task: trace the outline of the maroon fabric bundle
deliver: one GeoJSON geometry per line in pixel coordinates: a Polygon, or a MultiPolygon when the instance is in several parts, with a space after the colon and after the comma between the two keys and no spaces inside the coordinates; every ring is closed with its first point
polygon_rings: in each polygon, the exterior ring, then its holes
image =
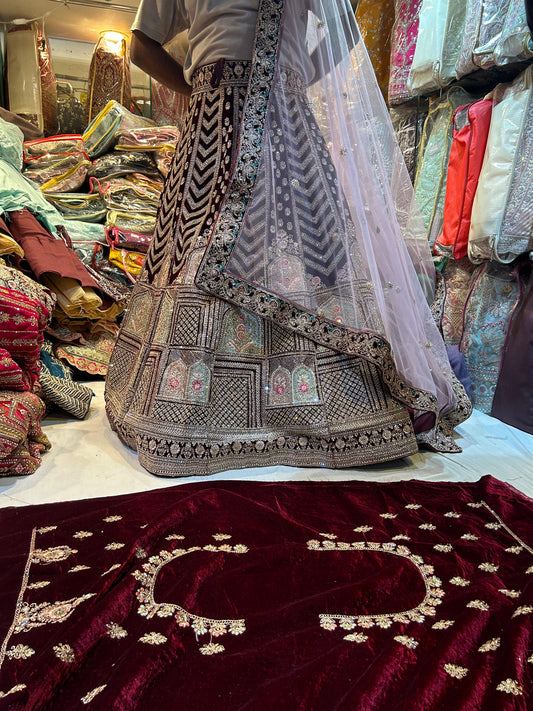
{"type": "Polygon", "coordinates": [[[87,707],[107,711],[170,709],[238,711],[423,711],[442,709],[457,711],[526,711],[532,701],[533,554],[532,501],[505,484],[487,476],[477,483],[291,483],[215,482],[184,485],[146,493],[84,501],[6,509],[0,512],[0,549],[1,709],[57,711],[87,707]]]}

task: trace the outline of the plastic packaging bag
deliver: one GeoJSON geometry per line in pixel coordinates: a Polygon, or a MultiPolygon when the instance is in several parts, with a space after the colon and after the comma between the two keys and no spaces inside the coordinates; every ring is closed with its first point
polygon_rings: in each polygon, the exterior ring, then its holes
{"type": "Polygon", "coordinates": [[[153,121],[144,117],[133,114],[116,101],[112,100],[102,110],[90,123],[83,134],[87,152],[92,159],[102,155],[113,147],[116,139],[116,134],[121,131],[155,125],[153,121]]]}
{"type": "Polygon", "coordinates": [[[108,211],[105,224],[109,227],[115,227],[123,230],[145,234],[152,235],[155,229],[156,215],[147,213],[131,213],[119,211],[108,211]]]}
{"type": "Polygon", "coordinates": [[[42,192],[68,192],[73,191],[81,187],[86,179],[88,170],[91,165],[85,153],[81,152],[76,154],[68,154],[65,156],[61,156],[55,161],[44,167],[31,168],[24,170],[24,176],[29,179],[38,184],[42,192]]]}
{"type": "Polygon", "coordinates": [[[167,148],[174,148],[179,140],[180,132],[175,126],[156,126],[126,130],[117,132],[115,150],[137,150],[153,150],[167,148]]]}
{"type": "Polygon", "coordinates": [[[105,203],[101,195],[97,193],[46,193],[46,199],[68,220],[79,220],[87,222],[103,223],[105,221],[107,210],[105,203]]]}
{"type": "Polygon", "coordinates": [[[50,154],[63,154],[85,152],[85,145],[81,134],[65,134],[36,139],[24,142],[23,147],[23,158],[25,163],[50,154]]]}
{"type": "Polygon", "coordinates": [[[93,161],[92,167],[90,170],[90,176],[100,180],[104,180],[130,173],[135,173],[139,172],[156,177],[158,174],[157,167],[152,157],[149,153],[141,151],[137,152],[132,152],[118,152],[109,153],[93,161]]]}

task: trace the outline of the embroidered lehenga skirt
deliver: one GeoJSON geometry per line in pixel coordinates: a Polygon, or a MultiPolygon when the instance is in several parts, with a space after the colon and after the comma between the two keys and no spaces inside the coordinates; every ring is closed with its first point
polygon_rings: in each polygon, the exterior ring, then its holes
{"type": "MultiPolygon", "coordinates": [[[[208,294],[195,286],[195,276],[207,245],[236,154],[240,115],[246,94],[249,64],[241,62],[225,62],[222,77],[217,79],[217,66],[211,65],[196,72],[186,124],[160,202],[157,226],[141,277],[134,288],[111,361],[106,384],[106,402],[109,421],[124,443],[137,451],[140,463],[153,474],[164,476],[206,475],[225,470],[276,465],[343,467],[365,465],[407,456],[418,450],[407,408],[392,397],[375,364],[364,358],[342,354],[208,294]]],[[[302,140],[314,146],[320,141],[315,124],[302,118],[301,104],[305,99],[295,97],[293,120],[299,120],[302,140]]],[[[312,191],[315,182],[308,170],[302,189],[312,191]]],[[[318,204],[325,196],[317,195],[318,204]]]]}

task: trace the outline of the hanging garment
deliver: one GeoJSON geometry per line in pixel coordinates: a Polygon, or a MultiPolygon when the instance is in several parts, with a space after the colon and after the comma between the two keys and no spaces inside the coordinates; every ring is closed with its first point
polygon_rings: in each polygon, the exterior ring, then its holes
{"type": "Polygon", "coordinates": [[[396,137],[401,151],[404,158],[409,175],[413,183],[415,179],[417,164],[417,158],[419,154],[424,122],[427,116],[427,109],[424,103],[418,101],[416,105],[412,105],[394,106],[390,108],[390,114],[396,137]]]}
{"type": "Polygon", "coordinates": [[[502,31],[511,0],[483,0],[483,4],[477,41],[473,51],[473,60],[476,66],[486,69],[496,64],[495,51],[502,38],[502,31]]]}
{"type": "Polygon", "coordinates": [[[447,170],[453,137],[453,116],[456,109],[461,105],[471,102],[472,98],[462,89],[457,87],[449,90],[444,97],[431,99],[428,115],[425,122],[420,150],[422,156],[419,160],[415,183],[415,192],[427,232],[429,241],[432,246],[443,227],[443,219],[447,170]]]}
{"type": "Polygon", "coordinates": [[[478,263],[485,259],[494,259],[505,263],[513,261],[517,256],[528,250],[531,238],[533,215],[533,189],[530,178],[532,159],[530,155],[533,149],[532,109],[531,104],[533,67],[529,67],[510,84],[498,86],[493,94],[493,109],[486,149],[477,189],[473,203],[468,245],[468,254],[471,261],[478,263]]]}
{"type": "Polygon", "coordinates": [[[44,125],[42,110],[41,80],[38,53],[37,24],[33,24],[12,27],[6,36],[7,76],[7,81],[10,111],[29,121],[42,132],[44,125]]]}
{"type": "Polygon", "coordinates": [[[455,73],[450,76],[445,76],[443,58],[445,50],[445,40],[451,41],[451,37],[446,33],[452,23],[454,29],[453,38],[455,42],[460,24],[464,2],[457,4],[451,0],[423,0],[419,15],[419,26],[414,55],[408,78],[408,88],[411,95],[427,94],[449,83],[455,78],[455,73]]]}
{"type": "Polygon", "coordinates": [[[527,18],[524,0],[510,0],[502,30],[501,37],[494,51],[494,58],[497,65],[502,65],[527,59],[533,56],[533,43],[531,37],[531,33],[527,24],[527,18]]]}
{"type": "Polygon", "coordinates": [[[390,76],[389,80],[388,97],[389,104],[396,105],[413,98],[408,88],[408,78],[414,55],[418,32],[419,22],[419,16],[422,0],[395,0],[395,19],[392,31],[391,42],[390,76]]]}
{"type": "Polygon", "coordinates": [[[455,72],[458,79],[475,71],[480,68],[474,63],[473,56],[473,52],[478,40],[479,33],[483,8],[483,0],[465,0],[465,15],[464,32],[461,37],[461,42],[459,51],[455,66],[455,72]]]}
{"type": "Polygon", "coordinates": [[[472,208],[477,188],[489,133],[492,110],[492,99],[482,99],[470,105],[459,107],[454,114],[453,123],[453,139],[450,151],[447,172],[443,222],[443,230],[437,239],[434,248],[435,254],[451,254],[456,261],[467,255],[472,208]]]}
{"type": "Polygon", "coordinates": [[[413,191],[385,104],[355,26],[351,4],[342,0],[327,4],[305,0],[311,14],[299,13],[299,3],[264,0],[259,4],[256,45],[266,49],[255,53],[252,62],[222,61],[196,70],[188,118],[162,196],[157,225],[141,275],[135,286],[113,355],[106,383],[107,412],[112,425],[149,471],[166,476],[209,474],[226,469],[275,464],[343,466],[374,462],[414,450],[408,415],[411,409],[416,430],[430,428],[457,409],[449,361],[421,286],[432,292],[434,273],[422,222],[412,213],[413,191]]]}
{"type": "Polygon", "coordinates": [[[472,285],[464,308],[463,332],[459,346],[465,357],[467,368],[472,380],[472,401],[475,408],[486,413],[490,413],[497,383],[506,339],[510,323],[521,296],[522,287],[518,267],[511,267],[491,262],[487,262],[478,267],[472,278],[472,285]]]}
{"type": "Polygon", "coordinates": [[[449,259],[443,273],[445,288],[445,294],[440,322],[442,332],[444,340],[447,345],[459,345],[463,332],[464,307],[471,288],[472,275],[476,267],[466,257],[460,260],[449,259]]]}
{"type": "Polygon", "coordinates": [[[531,374],[533,370],[533,280],[530,276],[521,305],[517,310],[512,320],[504,350],[499,376],[492,404],[491,415],[504,422],[533,435],[533,390],[531,382],[531,374]]]}
{"type": "Polygon", "coordinates": [[[39,26],[37,29],[37,41],[42,101],[43,129],[45,135],[53,135],[57,133],[58,129],[57,86],[56,76],[54,71],[50,47],[48,39],[44,32],[44,28],[39,26]]]}
{"type": "Polygon", "coordinates": [[[110,100],[116,101],[129,111],[131,103],[131,76],[129,52],[127,42],[127,36],[117,32],[103,31],[100,35],[92,56],[89,73],[87,103],[87,123],[91,122],[100,112],[110,100]]]}
{"type": "MultiPolygon", "coordinates": [[[[155,79],[151,78],[150,86],[151,90],[151,98],[152,118],[157,125],[165,126],[169,124],[176,126],[180,131],[183,127],[188,107],[189,101],[189,97],[178,93],[170,89],[159,82],[155,79]]],[[[166,51],[181,64],[184,64],[188,50],[187,32],[181,32],[169,40],[164,46],[166,51]]]]}
{"type": "Polygon", "coordinates": [[[360,0],[357,6],[356,19],[375,72],[377,80],[384,97],[387,98],[390,70],[391,34],[395,16],[394,5],[394,0],[360,0]]]}

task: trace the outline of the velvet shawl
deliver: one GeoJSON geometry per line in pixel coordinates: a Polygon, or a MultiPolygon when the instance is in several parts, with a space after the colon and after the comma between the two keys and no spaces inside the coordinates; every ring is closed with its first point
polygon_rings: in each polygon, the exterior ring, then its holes
{"type": "Polygon", "coordinates": [[[1,656],[0,709],[62,711],[87,707],[106,711],[147,710],[359,711],[382,710],[525,711],[532,698],[533,646],[533,557],[532,500],[493,478],[485,477],[476,483],[368,482],[297,483],[215,482],[183,485],[147,493],[4,510],[0,513],[0,604],[1,656]]]}

